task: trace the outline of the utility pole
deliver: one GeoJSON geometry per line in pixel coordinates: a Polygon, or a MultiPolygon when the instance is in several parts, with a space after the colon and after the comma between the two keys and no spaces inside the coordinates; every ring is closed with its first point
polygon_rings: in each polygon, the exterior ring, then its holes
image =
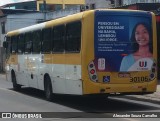
{"type": "Polygon", "coordinates": [[[46,11],[47,13],[46,4],[46,0],[43,0],[44,13],[44,19],[46,22],[46,11]]]}
{"type": "Polygon", "coordinates": [[[64,0],[62,0],[62,8],[65,9],[65,4],[64,0]]]}

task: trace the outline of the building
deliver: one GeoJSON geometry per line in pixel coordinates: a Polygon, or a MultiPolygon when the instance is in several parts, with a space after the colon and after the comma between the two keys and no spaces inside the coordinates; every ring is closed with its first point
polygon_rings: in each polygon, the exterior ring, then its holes
{"type": "Polygon", "coordinates": [[[33,1],[20,2],[7,4],[3,6],[2,7],[2,8],[7,9],[17,9],[21,10],[19,9],[31,10],[36,11],[37,9],[37,2],[32,0],[33,1]]]}
{"type": "Polygon", "coordinates": [[[41,11],[54,11],[61,10],[66,8],[70,8],[77,5],[83,5],[85,4],[85,0],[30,0],[32,1],[19,2],[15,3],[7,4],[1,7],[4,7],[2,8],[13,9],[19,9],[32,10],[36,11],[34,10],[41,11]]]}
{"type": "Polygon", "coordinates": [[[44,14],[40,12],[35,11],[19,10],[2,9],[0,9],[0,72],[4,71],[5,53],[4,55],[5,51],[3,47],[3,42],[5,39],[5,37],[6,33],[12,30],[13,30],[25,27],[38,23],[42,21],[44,21],[44,14]]]}
{"type": "Polygon", "coordinates": [[[138,3],[159,3],[160,1],[160,0],[123,0],[122,4],[124,5],[128,5],[138,3]]]}
{"type": "Polygon", "coordinates": [[[75,6],[79,6],[83,9],[91,9],[104,8],[108,8],[117,6],[122,5],[122,0],[53,0],[55,1],[51,0],[37,0],[37,10],[43,11],[45,9],[48,11],[54,11],[62,9],[71,8],[74,6],[75,8],[75,6]]]}
{"type": "Polygon", "coordinates": [[[112,6],[114,4],[110,2],[112,1],[110,0],[85,0],[85,6],[89,8],[87,9],[91,9],[104,8],[108,8],[112,6]]]}
{"type": "Polygon", "coordinates": [[[122,5],[124,6],[115,7],[115,9],[127,9],[140,10],[151,11],[155,13],[159,13],[160,11],[160,3],[134,3],[136,4],[122,5]]]}
{"type": "Polygon", "coordinates": [[[122,5],[122,0],[32,0],[30,1],[29,1],[13,3],[2,6],[3,8],[12,9],[22,9],[29,10],[46,11],[44,12],[49,11],[56,11],[64,9],[68,9],[74,7],[81,7],[83,9],[92,9],[103,8],[107,8],[114,7],[122,5]]]}
{"type": "Polygon", "coordinates": [[[9,31],[20,28],[34,24],[43,19],[44,19],[44,14],[36,11],[22,10],[12,9],[14,10],[8,9],[0,9],[0,43],[0,47],[2,46],[2,42],[4,41],[1,41],[2,40],[4,39],[5,34],[9,31]]]}
{"type": "Polygon", "coordinates": [[[37,2],[37,10],[42,11],[46,10],[49,11],[55,11],[67,8],[70,8],[76,5],[84,5],[85,4],[85,0],[36,0],[37,2]]]}

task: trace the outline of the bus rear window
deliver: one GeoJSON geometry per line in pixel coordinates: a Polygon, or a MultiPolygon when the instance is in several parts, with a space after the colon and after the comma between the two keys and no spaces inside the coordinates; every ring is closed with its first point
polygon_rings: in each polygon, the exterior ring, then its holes
{"type": "Polygon", "coordinates": [[[66,43],[65,46],[66,44],[65,48],[66,52],[79,52],[80,50],[81,36],[81,23],[79,20],[78,22],[70,23],[66,25],[66,41],[65,41],[66,43]]]}

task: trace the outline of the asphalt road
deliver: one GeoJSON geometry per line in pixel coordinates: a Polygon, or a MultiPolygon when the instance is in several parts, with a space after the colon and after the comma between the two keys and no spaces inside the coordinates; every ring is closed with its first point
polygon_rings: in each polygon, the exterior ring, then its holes
{"type": "MultiPolygon", "coordinates": [[[[63,117],[40,119],[33,119],[30,121],[36,121],[34,120],[43,121],[51,121],[56,120],[61,121],[75,121],[73,120],[80,121],[106,121],[106,120],[110,121],[114,120],[119,121],[124,121],[122,120],[129,121],[145,121],[149,119],[152,120],[149,118],[146,119],[142,118],[103,118],[109,116],[110,117],[117,113],[127,113],[131,112],[135,113],[150,112],[155,113],[160,112],[160,105],[152,103],[140,101],[132,100],[126,98],[120,97],[109,97],[109,99],[103,100],[93,99],[76,96],[70,96],[60,95],[56,96],[55,100],[51,102],[46,101],[44,95],[43,91],[38,90],[30,88],[24,88],[19,92],[14,91],[12,88],[12,83],[5,81],[5,77],[4,75],[0,75],[0,112],[55,112],[54,114],[58,112],[62,112],[61,116],[63,117]],[[96,116],[97,112],[101,112],[102,116],[100,119],[97,115],[97,118],[96,116]],[[89,117],[85,118],[84,118],[87,113],[85,112],[92,112],[91,115],[87,115],[89,117]],[[75,115],[70,115],[64,112],[71,112],[71,114],[77,114],[75,115]],[[66,116],[62,116],[63,115],[68,115],[66,116]]],[[[12,121],[15,120],[19,120],[21,121],[22,119],[1,119],[3,121],[8,120],[12,121]]],[[[160,119],[154,118],[152,118],[153,121],[156,120],[158,121],[160,119]]],[[[22,120],[27,120],[29,119],[24,119],[22,120]]]]}

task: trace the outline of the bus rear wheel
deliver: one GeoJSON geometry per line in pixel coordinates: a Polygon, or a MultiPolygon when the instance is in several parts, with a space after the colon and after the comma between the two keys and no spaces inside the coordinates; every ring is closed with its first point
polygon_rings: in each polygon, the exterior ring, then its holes
{"type": "Polygon", "coordinates": [[[46,100],[51,101],[52,101],[53,98],[52,87],[51,81],[49,77],[46,77],[45,80],[45,89],[44,87],[45,91],[45,94],[46,100]]]}
{"type": "Polygon", "coordinates": [[[21,89],[21,85],[17,84],[17,82],[16,77],[14,72],[12,72],[12,80],[13,88],[15,91],[19,91],[21,89]]]}

